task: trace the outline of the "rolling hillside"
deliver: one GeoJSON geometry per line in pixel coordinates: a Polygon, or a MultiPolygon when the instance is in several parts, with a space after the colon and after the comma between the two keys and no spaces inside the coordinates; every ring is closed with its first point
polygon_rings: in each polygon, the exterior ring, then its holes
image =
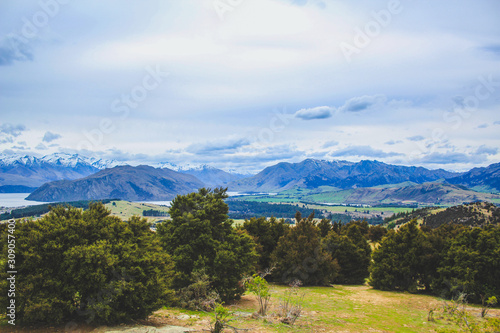
{"type": "Polygon", "coordinates": [[[500,192],[500,163],[495,163],[497,164],[492,164],[487,167],[479,168],[474,168],[462,175],[446,180],[450,183],[464,185],[470,187],[479,188],[483,190],[491,191],[496,192],[500,192]]]}
{"type": "Polygon", "coordinates": [[[167,169],[158,169],[148,166],[140,166],[136,167],[126,166],[118,166],[110,169],[106,169],[87,177],[81,179],[70,181],[69,180],[57,181],[45,184],[29,195],[26,200],[47,201],[97,200],[110,198],[135,201],[148,200],[171,200],[178,194],[183,194],[195,191],[199,188],[204,187],[203,183],[193,176],[184,174],[167,169]]]}
{"type": "Polygon", "coordinates": [[[426,183],[420,184],[389,187],[377,187],[361,188],[338,191],[332,191],[314,194],[302,198],[316,202],[329,203],[352,203],[372,205],[381,204],[393,204],[416,203],[420,205],[443,205],[447,206],[461,204],[465,202],[484,201],[500,202],[500,195],[495,195],[473,191],[461,186],[438,183],[426,183]]]}
{"type": "Polygon", "coordinates": [[[483,227],[490,224],[500,224],[500,208],[488,202],[475,202],[466,204],[453,206],[446,208],[434,208],[428,207],[415,210],[411,212],[397,214],[391,217],[385,219],[385,222],[394,225],[402,225],[409,222],[414,219],[430,228],[436,228],[444,224],[459,224],[474,227],[483,227]]]}

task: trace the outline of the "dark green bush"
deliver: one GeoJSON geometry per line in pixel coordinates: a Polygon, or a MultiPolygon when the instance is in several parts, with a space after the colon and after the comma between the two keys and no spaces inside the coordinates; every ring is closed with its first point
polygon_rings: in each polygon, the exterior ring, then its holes
{"type": "MultiPolygon", "coordinates": [[[[145,318],[155,310],[169,302],[172,293],[170,288],[172,274],[172,263],[170,257],[164,252],[146,220],[135,217],[126,222],[110,215],[109,211],[100,203],[93,203],[84,213],[80,209],[59,207],[53,208],[49,214],[37,221],[18,222],[16,226],[16,268],[18,273],[16,283],[16,323],[27,324],[39,323],[58,324],[69,321],[84,321],[88,323],[116,323],[128,320],[145,318]]],[[[6,295],[5,285],[2,285],[1,295],[6,295]]],[[[5,310],[5,300],[2,296],[1,305],[5,310]]],[[[1,271],[7,272],[5,265],[1,271]]],[[[3,272],[2,280],[6,279],[3,272]]]]}
{"type": "Polygon", "coordinates": [[[157,224],[157,232],[166,251],[171,254],[175,264],[174,285],[177,291],[195,283],[193,272],[204,271],[208,276],[212,289],[218,293],[223,301],[239,298],[244,291],[241,281],[244,275],[253,272],[258,257],[255,251],[255,243],[247,233],[241,230],[237,230],[232,227],[233,221],[228,218],[228,207],[224,200],[227,196],[225,189],[216,189],[212,191],[200,188],[199,192],[182,195],[178,195],[172,202],[170,212],[171,220],[157,224]]]}

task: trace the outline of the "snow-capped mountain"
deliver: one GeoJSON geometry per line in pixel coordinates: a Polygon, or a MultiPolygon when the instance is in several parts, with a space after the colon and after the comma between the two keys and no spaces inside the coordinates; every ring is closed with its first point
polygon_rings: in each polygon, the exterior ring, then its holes
{"type": "Polygon", "coordinates": [[[205,164],[191,164],[187,163],[182,165],[175,164],[170,162],[157,162],[159,163],[149,164],[155,168],[159,168],[163,169],[165,168],[177,171],[203,170],[208,168],[217,169],[205,164]]]}
{"type": "Polygon", "coordinates": [[[176,171],[182,173],[192,175],[196,177],[208,186],[211,187],[224,186],[233,181],[241,179],[247,176],[236,173],[229,172],[216,168],[206,164],[190,164],[178,165],[168,162],[161,162],[153,165],[154,167],[164,169],[168,169],[176,171]]]}
{"type": "MultiPolygon", "coordinates": [[[[10,155],[0,154],[0,186],[21,186],[33,188],[40,186],[45,183],[58,180],[73,180],[91,175],[101,170],[108,169],[118,166],[127,165],[124,163],[112,160],[98,159],[91,157],[86,157],[78,154],[58,153],[39,157],[27,155],[10,155]]],[[[230,182],[238,180],[246,176],[235,173],[230,173],[205,164],[190,164],[178,165],[167,162],[161,162],[149,165],[156,168],[163,169],[168,169],[185,174],[193,175],[209,187],[224,186],[230,182]]]]}
{"type": "Polygon", "coordinates": [[[231,182],[239,180],[245,177],[239,174],[233,174],[213,167],[208,165],[201,165],[199,166],[187,169],[183,169],[179,170],[179,172],[192,175],[196,177],[210,187],[214,187],[225,186],[231,182]]]}
{"type": "Polygon", "coordinates": [[[28,155],[12,155],[0,154],[0,167],[13,166],[18,166],[22,165],[27,166],[41,166],[46,165],[63,167],[74,168],[81,166],[91,166],[100,170],[120,165],[126,165],[126,163],[111,160],[97,159],[93,157],[87,157],[77,154],[56,153],[44,156],[40,158],[28,155]]]}
{"type": "Polygon", "coordinates": [[[119,162],[85,157],[77,154],[57,153],[41,157],[37,157],[28,155],[12,155],[0,154],[0,186],[7,185],[19,185],[31,187],[36,187],[50,181],[67,179],[65,180],[71,180],[81,178],[95,173],[100,170],[124,164],[119,162]]]}

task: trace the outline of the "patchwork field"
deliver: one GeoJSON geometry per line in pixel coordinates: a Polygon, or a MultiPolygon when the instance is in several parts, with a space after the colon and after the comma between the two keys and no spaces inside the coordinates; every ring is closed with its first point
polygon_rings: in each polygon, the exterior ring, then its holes
{"type": "MultiPolygon", "coordinates": [[[[142,203],[125,201],[113,201],[105,205],[109,209],[111,210],[111,214],[119,217],[125,221],[133,215],[142,216],[144,210],[155,210],[163,212],[168,214],[168,207],[166,206],[146,203],[142,203]]],[[[148,220],[152,222],[159,220],[164,220],[166,217],[147,217],[148,220]]]]}

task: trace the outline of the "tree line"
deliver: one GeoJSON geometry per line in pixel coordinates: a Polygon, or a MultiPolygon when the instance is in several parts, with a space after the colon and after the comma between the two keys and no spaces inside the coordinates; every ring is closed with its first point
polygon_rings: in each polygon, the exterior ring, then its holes
{"type": "MultiPolygon", "coordinates": [[[[90,200],[79,200],[81,201],[61,202],[53,205],[53,203],[29,206],[21,208],[13,209],[10,213],[6,212],[0,215],[0,220],[18,219],[21,218],[35,216],[39,216],[48,213],[53,207],[58,206],[69,206],[77,208],[87,209],[92,201],[90,200]]],[[[105,204],[117,199],[105,199],[100,201],[105,204]]]]}
{"type": "MultiPolygon", "coordinates": [[[[282,219],[260,217],[248,219],[237,228],[229,218],[226,189],[201,189],[197,192],[177,196],[172,202],[169,219],[156,225],[158,231],[152,232],[146,219],[137,216],[125,221],[111,215],[102,203],[91,203],[86,211],[71,207],[55,207],[47,215],[36,221],[17,222],[15,231],[16,243],[16,321],[23,324],[43,323],[58,324],[63,322],[109,324],[144,318],[163,305],[172,305],[198,309],[212,309],[221,302],[237,299],[245,292],[244,278],[263,271],[270,272],[266,280],[287,284],[299,280],[305,285],[361,284],[368,280],[374,288],[385,290],[425,291],[449,297],[456,290],[466,290],[476,296],[473,301],[485,296],[500,294],[500,232],[498,227],[474,228],[447,225],[437,229],[420,228],[413,221],[398,230],[387,231],[384,227],[370,225],[365,221],[338,222],[324,218],[318,221],[312,211],[307,217],[296,211],[294,227],[282,219]],[[377,243],[378,247],[373,252],[371,244],[377,243]]],[[[1,256],[0,293],[7,294],[7,256],[1,256]]],[[[4,223],[0,227],[2,238],[0,249],[5,254],[7,250],[7,227],[4,223]]],[[[0,298],[0,306],[5,310],[7,299],[0,298]]]]}
{"type": "Polygon", "coordinates": [[[489,225],[482,228],[453,224],[444,224],[434,230],[428,227],[418,227],[416,219],[396,230],[392,230],[384,237],[372,256],[373,262],[370,269],[371,274],[369,283],[376,289],[387,290],[396,290],[414,292],[422,291],[446,298],[454,297],[459,293],[466,293],[469,297],[468,301],[480,304],[482,299],[500,295],[500,227],[496,225],[489,225]]]}

